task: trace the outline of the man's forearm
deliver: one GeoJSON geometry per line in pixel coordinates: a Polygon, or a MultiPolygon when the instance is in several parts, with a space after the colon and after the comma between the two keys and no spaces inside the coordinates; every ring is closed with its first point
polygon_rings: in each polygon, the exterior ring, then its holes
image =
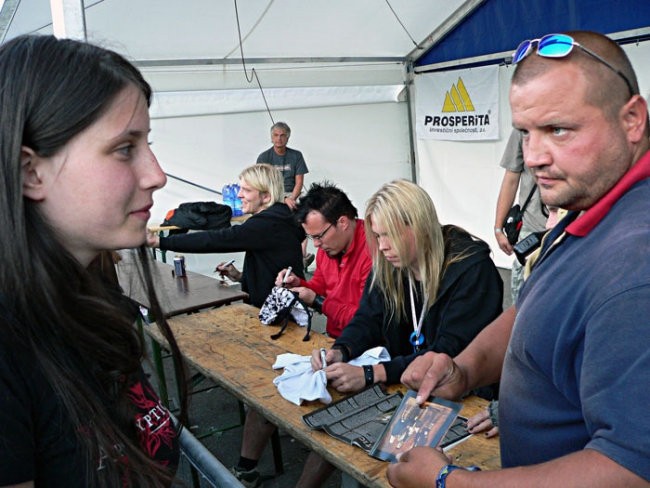
{"type": "Polygon", "coordinates": [[[292,191],[291,197],[296,201],[301,194],[304,184],[304,175],[296,175],[294,188],[292,191]]]}
{"type": "Polygon", "coordinates": [[[497,382],[500,378],[502,366],[516,314],[515,306],[507,309],[480,333],[454,360],[458,367],[464,371],[468,389],[472,389],[497,382]]]}
{"type": "Polygon", "coordinates": [[[526,467],[511,468],[498,471],[489,471],[473,473],[457,470],[448,476],[446,486],[450,488],[469,488],[491,486],[498,486],[504,488],[518,488],[522,487],[539,488],[552,486],[573,487],[608,488],[613,486],[622,487],[647,487],[649,483],[638,476],[599,452],[589,449],[585,449],[545,463],[526,467]]]}

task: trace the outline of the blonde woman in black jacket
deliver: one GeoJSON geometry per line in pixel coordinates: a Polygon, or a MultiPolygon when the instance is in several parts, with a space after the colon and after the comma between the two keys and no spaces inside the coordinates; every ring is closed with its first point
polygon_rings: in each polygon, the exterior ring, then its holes
{"type": "MultiPolygon", "coordinates": [[[[366,236],[373,261],[372,271],[367,280],[358,310],[326,355],[326,373],[329,384],[340,392],[356,392],[375,383],[399,384],[401,374],[415,357],[431,350],[455,356],[502,311],[503,283],[490,257],[489,246],[458,227],[440,224],[431,198],[421,187],[405,180],[398,180],[385,185],[369,199],[365,215],[366,236]],[[374,346],[385,346],[392,359],[372,366],[353,366],[346,363],[374,346]]],[[[335,468],[312,452],[297,486],[319,486],[335,468]]],[[[311,361],[313,370],[322,368],[320,350],[314,350],[311,361]]]]}
{"type": "MultiPolygon", "coordinates": [[[[367,281],[358,311],[327,354],[327,377],[333,387],[342,392],[357,391],[372,383],[398,383],[402,373],[415,357],[427,351],[443,352],[452,356],[461,352],[477,334],[502,311],[503,283],[491,258],[488,245],[457,226],[440,224],[431,198],[420,186],[405,180],[397,180],[385,185],[369,199],[365,215],[366,233],[373,260],[373,270],[367,281]],[[368,370],[345,363],[375,346],[385,346],[391,355],[391,360],[376,365],[368,370]]],[[[315,368],[320,368],[320,358],[316,353],[311,361],[315,368]]]]}

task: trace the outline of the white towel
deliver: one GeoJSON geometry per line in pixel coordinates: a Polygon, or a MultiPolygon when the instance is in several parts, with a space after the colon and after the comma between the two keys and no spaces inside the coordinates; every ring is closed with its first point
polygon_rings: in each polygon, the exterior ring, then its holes
{"type": "MultiPolygon", "coordinates": [[[[311,367],[311,356],[303,356],[291,353],[286,353],[277,356],[273,369],[279,369],[284,368],[284,372],[273,381],[282,397],[297,405],[301,405],[302,401],[309,401],[318,400],[326,404],[330,403],[332,399],[327,389],[327,382],[325,370],[313,371],[311,367]]],[[[384,347],[375,347],[365,352],[360,356],[350,361],[349,364],[356,366],[372,365],[390,360],[390,355],[384,347]]]]}

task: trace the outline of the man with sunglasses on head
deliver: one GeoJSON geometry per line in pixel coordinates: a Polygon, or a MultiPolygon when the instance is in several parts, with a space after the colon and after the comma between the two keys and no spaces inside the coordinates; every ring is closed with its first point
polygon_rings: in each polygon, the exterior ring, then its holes
{"type": "MultiPolygon", "coordinates": [[[[372,267],[372,262],[367,246],[363,220],[357,219],[358,211],[344,192],[329,182],[312,184],[307,194],[300,198],[294,216],[316,248],[316,269],[311,279],[307,281],[294,273],[284,269],[277,274],[276,286],[285,286],[298,293],[302,301],[327,317],[326,333],[336,339],[351,320],[358,308],[367,277],[372,267]]],[[[231,471],[247,486],[259,486],[260,474],[257,469],[257,464],[268,441],[276,427],[251,408],[247,414],[239,463],[231,471]]],[[[297,486],[319,486],[335,469],[316,454],[311,452],[297,486]]]]}
{"type": "Polygon", "coordinates": [[[510,91],[513,125],[522,132],[525,162],[534,173],[544,204],[569,209],[569,213],[546,235],[541,252],[515,304],[487,327],[463,352],[453,358],[431,352],[414,361],[401,377],[404,384],[418,390],[419,402],[432,395],[455,399],[478,385],[501,380],[499,415],[502,471],[474,472],[450,464],[443,454],[433,449],[416,447],[388,468],[388,480],[395,487],[538,486],[648,486],[650,475],[650,423],[647,419],[647,408],[650,403],[650,262],[648,258],[650,238],[650,162],[647,103],[639,94],[635,73],[622,49],[606,37],[589,31],[565,34],[554,34],[522,43],[513,56],[516,66],[510,91]]]}

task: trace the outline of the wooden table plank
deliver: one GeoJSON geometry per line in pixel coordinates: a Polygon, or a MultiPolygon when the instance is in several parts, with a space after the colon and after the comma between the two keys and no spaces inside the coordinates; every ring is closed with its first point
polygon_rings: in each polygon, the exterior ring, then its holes
{"type": "MultiPolygon", "coordinates": [[[[181,314],[195,312],[205,308],[220,306],[249,297],[238,287],[229,286],[214,278],[187,270],[185,277],[177,277],[171,272],[175,269],[172,265],[156,261],[151,261],[154,284],[161,306],[168,317],[181,314]]],[[[149,307],[148,299],[137,276],[137,265],[128,259],[124,259],[116,265],[119,282],[126,295],[145,307],[149,307]]]]}
{"type": "MultiPolygon", "coordinates": [[[[221,306],[247,298],[247,294],[237,287],[230,287],[217,280],[188,270],[185,277],[177,277],[172,274],[174,266],[154,260],[151,264],[154,284],[160,305],[166,317],[196,312],[205,308],[221,306]]],[[[125,295],[131,298],[144,307],[149,308],[149,299],[142,286],[142,281],[138,275],[138,265],[132,260],[132,256],[127,253],[116,265],[116,269],[119,283],[125,295]]],[[[156,342],[152,342],[152,357],[158,380],[158,392],[162,402],[165,406],[169,406],[169,401],[166,377],[160,348],[156,342]]]]}
{"type": "MultiPolygon", "coordinates": [[[[235,304],[222,308],[191,315],[179,316],[171,319],[170,323],[183,354],[197,370],[216,381],[236,397],[246,403],[308,447],[321,455],[366,486],[383,488],[389,486],[385,476],[386,463],[372,458],[359,448],[345,444],[320,431],[311,431],[302,420],[303,415],[323,405],[318,402],[309,402],[297,406],[281,397],[271,380],[283,371],[273,371],[272,366],[278,354],[289,352],[305,355],[310,353],[315,348],[331,346],[334,340],[313,332],[308,342],[302,342],[305,330],[291,323],[283,336],[274,341],[269,336],[277,331],[277,327],[261,325],[257,316],[258,309],[247,304],[235,304]]],[[[498,440],[478,435],[471,438],[449,450],[448,454],[457,462],[464,465],[475,464],[485,469],[494,469],[500,466],[498,440]]],[[[487,402],[476,397],[471,397],[463,402],[462,415],[471,416],[486,406],[487,402]]],[[[334,400],[341,398],[340,394],[330,388],[334,400]]],[[[150,334],[161,340],[155,329],[147,329],[150,334]]],[[[404,387],[394,386],[389,389],[393,390],[404,387]]]]}

